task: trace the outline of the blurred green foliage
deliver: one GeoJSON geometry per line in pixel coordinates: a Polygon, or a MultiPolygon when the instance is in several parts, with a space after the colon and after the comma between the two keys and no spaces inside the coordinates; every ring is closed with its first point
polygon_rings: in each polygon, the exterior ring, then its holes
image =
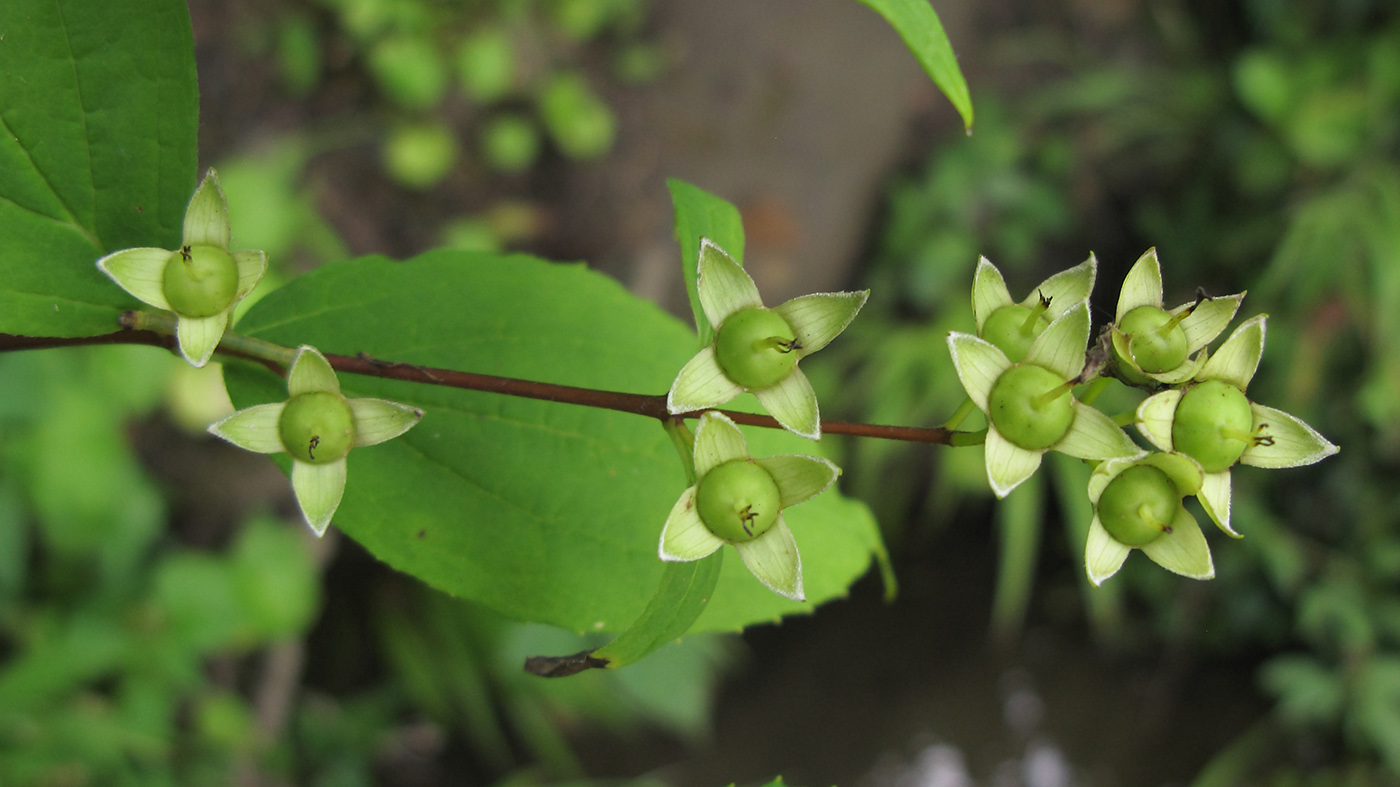
{"type": "MultiPolygon", "coordinates": [[[[181,500],[178,511],[131,446],[158,451],[180,450],[154,425],[167,398],[189,383],[177,358],[153,347],[111,347],[10,354],[0,357],[0,774],[8,785],[226,785],[234,774],[256,774],[318,785],[370,785],[399,741],[460,735],[472,749],[487,776],[552,780],[585,775],[568,736],[584,730],[625,740],[660,731],[679,740],[706,737],[713,686],[729,657],[725,638],[691,637],[628,670],[595,672],[566,681],[540,681],[519,667],[529,654],[573,652],[602,643],[592,638],[511,622],[402,579],[377,596],[369,624],[383,665],[368,689],[330,692],[305,685],[306,676],[339,670],[335,648],[324,652],[306,639],[322,614],[323,554],[300,521],[263,513],[244,518],[217,548],[191,546],[180,522],[219,501],[181,500]]],[[[355,635],[324,621],[317,637],[339,641],[355,635]]]]}
{"type": "MultiPolygon", "coordinates": [[[[1400,395],[1400,16],[1391,4],[1362,2],[1242,3],[1223,13],[1183,1],[1156,5],[1130,58],[1057,46],[1053,25],[1004,42],[1006,67],[1036,70],[1035,88],[998,98],[980,95],[977,134],[935,149],[921,173],[893,184],[864,283],[875,295],[821,374],[854,376],[835,412],[880,422],[937,424],[961,401],[942,337],[972,324],[967,294],[979,252],[1004,268],[1013,293],[1097,249],[1101,276],[1093,301],[1101,322],[1112,307],[1122,275],[1141,250],[1156,245],[1163,259],[1169,302],[1181,301],[1198,285],[1215,294],[1250,289],[1241,315],[1269,312],[1268,348],[1250,397],[1298,414],[1344,448],[1339,456],[1306,471],[1235,472],[1235,523],[1245,539],[1216,549],[1217,580],[1200,586],[1129,564],[1120,581],[1096,590],[1083,583],[1083,610],[1103,642],[1130,649],[1183,641],[1218,657],[1262,654],[1258,689],[1277,700],[1275,716],[1219,755],[1199,784],[1376,784],[1400,777],[1400,395]]],[[[979,451],[937,452],[869,441],[849,445],[845,465],[856,492],[878,504],[886,527],[912,513],[919,527],[886,534],[895,549],[915,550],[986,492],[979,451]]],[[[1081,555],[1087,517],[1078,461],[1057,461],[1040,507],[1009,499],[997,509],[1002,561],[994,624],[1000,632],[1015,631],[1025,608],[1051,596],[1072,574],[1041,556],[1039,577],[1026,576],[1043,539],[1035,517],[1058,510],[1068,546],[1049,554],[1081,555]]],[[[1109,412],[1129,412],[1136,400],[1112,389],[1098,402],[1109,412]]]]}
{"type": "Polygon", "coordinates": [[[665,54],[642,38],[647,6],[645,0],[491,0],[474,3],[446,3],[435,0],[300,0],[256,21],[252,36],[256,51],[274,57],[286,89],[295,96],[309,96],[347,61],[375,86],[379,106],[373,110],[388,120],[383,156],[386,173],[410,189],[429,189],[448,179],[464,155],[500,173],[515,174],[531,169],[540,158],[546,138],[564,157],[591,160],[610,152],[616,137],[616,122],[610,105],[599,95],[601,81],[632,83],[654,80],[664,67],[665,54]],[[612,62],[596,68],[597,52],[610,52],[612,62]]]}

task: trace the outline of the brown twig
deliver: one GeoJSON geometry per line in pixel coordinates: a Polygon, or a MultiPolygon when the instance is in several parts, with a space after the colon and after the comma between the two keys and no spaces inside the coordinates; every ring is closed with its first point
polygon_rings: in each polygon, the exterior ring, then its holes
{"type": "MultiPolygon", "coordinates": [[[[666,408],[666,396],[609,391],[422,366],[404,362],[376,359],[362,352],[356,355],[324,354],[327,360],[336,371],[367,376],[495,393],[519,397],[619,411],[663,420],[671,417],[698,418],[704,410],[672,415],[666,408]]],[[[71,338],[30,337],[0,333],[0,352],[75,346],[123,344],[145,344],[175,350],[175,337],[152,331],[127,329],[105,335],[71,338]]],[[[822,421],[820,430],[825,434],[837,434],[933,444],[952,445],[958,432],[940,427],[913,427],[822,421]]],[[[764,428],[783,428],[770,416],[724,410],[718,410],[737,423],[764,428]]],[[[259,363],[280,374],[286,371],[276,362],[220,344],[219,352],[259,363]]]]}

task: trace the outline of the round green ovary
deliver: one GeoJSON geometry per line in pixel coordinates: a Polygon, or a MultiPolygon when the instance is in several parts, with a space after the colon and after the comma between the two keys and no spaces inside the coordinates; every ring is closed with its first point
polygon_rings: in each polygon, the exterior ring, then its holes
{"type": "Polygon", "coordinates": [[[1097,510],[1100,522],[1114,539],[1128,546],[1143,546],[1162,536],[1175,517],[1180,506],[1180,494],[1169,477],[1157,468],[1145,465],[1137,465],[1129,468],[1109,482],[1100,497],[1097,510]]]}
{"type": "Polygon", "coordinates": [[[1186,336],[1179,324],[1163,329],[1173,317],[1162,308],[1151,306],[1140,306],[1127,313],[1119,324],[1119,330],[1129,337],[1128,348],[1139,368],[1148,373],[1162,373],[1177,368],[1185,361],[1189,353],[1189,347],[1186,336]]]}
{"type": "Polygon", "coordinates": [[[715,467],[700,480],[697,492],[697,504],[699,516],[708,529],[718,537],[733,542],[748,542],[768,531],[776,520],[780,510],[780,494],[776,484],[768,472],[750,459],[730,461],[715,467]]]}
{"type": "Polygon", "coordinates": [[[1042,450],[1055,444],[1069,431],[1074,415],[1071,395],[1067,389],[1060,395],[1043,400],[1047,394],[1064,385],[1065,381],[1049,370],[1032,364],[1021,364],[1010,368],[1000,376],[991,389],[988,399],[989,418],[1001,436],[1017,446],[1029,450],[1042,450]]]}
{"type": "Polygon", "coordinates": [[[728,317],[718,331],[715,348],[718,363],[732,382],[750,389],[765,389],[780,382],[792,372],[798,358],[794,332],[782,317],[768,309],[752,308],[738,311],[728,317]]]}
{"type": "Polygon", "coordinates": [[[238,280],[237,265],[227,251],[218,247],[206,245],[191,245],[173,252],[166,263],[162,276],[162,290],[171,308],[177,315],[192,318],[206,318],[220,313],[231,305],[237,292],[238,280]]]}
{"type": "Polygon", "coordinates": [[[1195,458],[1207,473],[1221,472],[1235,464],[1250,445],[1253,416],[1249,401],[1235,385],[1216,380],[1207,380],[1186,391],[1177,407],[1172,424],[1172,437],[1175,450],[1195,458]]]}
{"type": "Polygon", "coordinates": [[[342,396],[329,392],[307,392],[294,397],[286,403],[278,423],[279,435],[286,450],[295,460],[315,464],[326,464],[342,459],[354,444],[354,429],[353,416],[348,405],[342,396]]]}
{"type": "Polygon", "coordinates": [[[1031,307],[1014,304],[998,308],[989,315],[983,324],[982,338],[1002,350],[1014,364],[1023,360],[1035,338],[1039,336],[1049,324],[1042,309],[1038,315],[1031,307]]]}

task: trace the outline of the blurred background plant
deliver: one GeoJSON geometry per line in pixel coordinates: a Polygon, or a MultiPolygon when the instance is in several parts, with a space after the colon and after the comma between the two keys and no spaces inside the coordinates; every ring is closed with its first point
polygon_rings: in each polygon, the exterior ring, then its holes
{"type": "Polygon", "coordinates": [[[0,770],[6,785],[122,785],[443,783],[463,763],[480,780],[515,773],[522,779],[578,777],[586,773],[575,743],[591,736],[622,740],[693,741],[706,735],[714,680],[729,659],[722,639],[700,636],[665,649],[634,669],[546,683],[519,669],[527,654],[576,651],[600,643],[568,632],[514,623],[393,575],[352,595],[324,596],[322,586],[345,587],[334,577],[322,578],[339,539],[314,540],[286,498],[285,480],[263,463],[209,445],[201,426],[212,415],[167,397],[190,397],[193,386],[222,393],[197,371],[161,351],[123,346],[0,356],[0,707],[0,770]]]}
{"type": "MultiPolygon", "coordinates": [[[[484,0],[476,3],[427,0],[270,0],[230,9],[208,1],[195,10],[212,25],[234,27],[217,31],[209,49],[238,71],[271,72],[269,83],[286,101],[311,107],[311,114],[253,147],[236,143],[235,164],[253,184],[288,198],[287,184],[306,182],[310,160],[337,151],[371,149],[385,178],[397,189],[454,204],[465,191],[476,209],[466,215],[438,208],[416,230],[449,247],[492,251],[531,240],[542,228],[541,207],[530,198],[531,186],[556,158],[578,162],[597,161],[614,149],[618,123],[605,93],[653,82],[667,69],[666,48],[646,39],[646,0],[484,0]]],[[[263,203],[259,214],[283,232],[309,222],[318,230],[302,249],[309,264],[340,258],[311,199],[299,198],[292,203],[263,203]],[[296,208],[278,217],[278,207],[296,208]]],[[[205,148],[221,148],[220,130],[208,133],[205,148]]]]}
{"type": "MultiPolygon", "coordinates": [[[[1018,635],[1028,615],[1068,617],[1062,597],[1077,583],[1083,592],[1082,612],[1101,644],[1129,655],[1166,647],[1198,659],[1245,658],[1258,662],[1258,688],[1276,701],[1275,711],[1215,757],[1196,784],[1381,784],[1400,779],[1400,491],[1394,481],[1400,454],[1400,98],[1400,17],[1388,3],[1151,4],[1152,17],[1092,22],[1154,31],[1151,38],[1069,37],[1052,25],[1027,24],[1001,38],[991,59],[1008,94],[979,97],[976,135],[934,148],[923,164],[893,180],[860,283],[875,292],[849,340],[821,359],[833,380],[849,375],[839,406],[845,416],[891,423],[940,423],[962,400],[944,344],[946,333],[972,325],[969,292],[976,256],[984,253],[1004,270],[1016,298],[1047,275],[1098,251],[1097,322],[1108,321],[1125,268],[1149,245],[1161,253],[1169,302],[1187,301],[1194,286],[1218,294],[1250,289],[1240,315],[1269,313],[1268,347],[1250,397],[1298,414],[1345,448],[1339,456],[1306,472],[1236,472],[1235,521],[1245,539],[1216,549],[1217,580],[1187,584],[1138,561],[1102,589],[1088,587],[1078,566],[1088,517],[1079,462],[1055,461],[1046,482],[1018,491],[994,509],[1000,553],[992,629],[1007,644],[1018,635]],[[1059,520],[1066,545],[1042,544],[1048,523],[1059,520]]],[[[979,451],[926,452],[896,443],[849,443],[845,465],[853,490],[876,506],[893,549],[916,550],[990,502],[979,451]]],[[[1130,411],[1140,396],[1121,389],[1098,402],[1109,413],[1130,411]]]]}

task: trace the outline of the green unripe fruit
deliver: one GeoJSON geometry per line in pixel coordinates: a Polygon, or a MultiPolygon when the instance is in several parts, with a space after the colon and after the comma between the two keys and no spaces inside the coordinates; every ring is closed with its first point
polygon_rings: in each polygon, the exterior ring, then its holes
{"type": "Polygon", "coordinates": [[[1253,415],[1249,401],[1240,389],[1231,384],[1216,380],[1207,380],[1192,387],[1184,393],[1177,407],[1172,424],[1172,437],[1174,449],[1195,459],[1206,473],[1222,472],[1235,464],[1252,442],[1253,415]]]}
{"type": "Polygon", "coordinates": [[[1185,361],[1189,353],[1189,344],[1185,333],[1178,322],[1173,322],[1173,316],[1161,308],[1153,306],[1140,306],[1128,312],[1119,323],[1119,330],[1127,336],[1129,352],[1139,368],[1148,373],[1162,373],[1177,368],[1185,361]]]}
{"type": "Polygon", "coordinates": [[[1050,323],[1045,314],[1045,309],[1012,304],[995,309],[983,323],[982,338],[1002,350],[1013,363],[1018,363],[1024,359],[1035,338],[1039,336],[1050,323]]]}
{"type": "Polygon", "coordinates": [[[238,288],[238,272],[237,265],[227,250],[214,246],[198,244],[185,246],[171,254],[164,268],[162,278],[162,290],[172,310],[179,316],[200,319],[213,316],[225,310],[233,303],[238,288]]]}
{"type": "Polygon", "coordinates": [[[1167,532],[1180,507],[1180,495],[1174,483],[1163,471],[1148,465],[1135,465],[1122,472],[1105,486],[1098,503],[1098,515],[1101,523],[1112,537],[1126,546],[1142,546],[1155,540],[1167,532]]]}
{"type": "Polygon", "coordinates": [[[762,308],[751,308],[738,311],[728,317],[717,331],[715,350],[718,363],[732,382],[750,389],[765,389],[780,382],[792,372],[798,359],[798,346],[794,332],[785,320],[775,312],[762,308]]]}
{"type": "Polygon", "coordinates": [[[768,531],[776,521],[780,510],[780,495],[777,485],[769,473],[750,458],[726,462],[712,469],[700,480],[697,492],[697,505],[699,516],[708,529],[718,537],[733,542],[750,541],[768,531]]]}
{"type": "Polygon", "coordinates": [[[355,437],[353,415],[342,395],[326,391],[312,391],[295,396],[286,403],[278,422],[279,435],[286,451],[297,460],[314,464],[327,464],[343,458],[353,446],[355,437]]]}
{"type": "Polygon", "coordinates": [[[1072,397],[1064,386],[1066,381],[1047,369],[1033,364],[1021,364],[1012,367],[1002,374],[993,385],[988,397],[989,418],[999,433],[1011,443],[1028,450],[1042,450],[1054,445],[1070,430],[1074,416],[1072,397]],[[1056,388],[1064,388],[1062,395],[1053,395],[1056,388]]]}

